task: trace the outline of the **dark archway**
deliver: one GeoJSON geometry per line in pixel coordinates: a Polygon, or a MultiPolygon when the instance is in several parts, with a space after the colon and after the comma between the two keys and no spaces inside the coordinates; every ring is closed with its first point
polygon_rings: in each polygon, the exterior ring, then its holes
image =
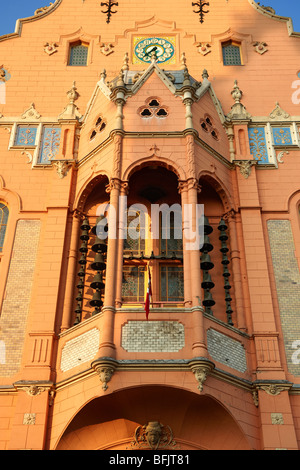
{"type": "Polygon", "coordinates": [[[56,450],[89,450],[126,449],[130,450],[135,430],[138,426],[146,424],[151,421],[157,421],[171,428],[174,440],[180,450],[190,449],[217,450],[251,450],[247,438],[236,421],[224,407],[212,397],[205,395],[200,395],[180,389],[160,386],[144,386],[123,390],[112,394],[94,399],[80,410],[66,429],[57,446],[56,450]]]}

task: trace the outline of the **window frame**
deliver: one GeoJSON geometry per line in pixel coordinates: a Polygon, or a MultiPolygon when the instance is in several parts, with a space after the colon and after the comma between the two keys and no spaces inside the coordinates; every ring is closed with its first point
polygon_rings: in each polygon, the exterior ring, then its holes
{"type": "Polygon", "coordinates": [[[89,59],[90,45],[87,41],[77,40],[78,41],[73,41],[69,43],[69,48],[68,52],[67,65],[71,67],[87,67],[89,62],[89,59]],[[86,63],[84,64],[72,64],[71,61],[71,56],[73,48],[77,47],[80,46],[87,48],[86,61],[86,63]]]}
{"type": "Polygon", "coordinates": [[[244,63],[242,51],[242,43],[233,39],[228,39],[230,40],[222,41],[221,45],[222,59],[223,65],[227,67],[228,66],[235,66],[239,67],[244,65],[244,63]],[[225,47],[229,47],[227,46],[237,47],[239,51],[240,60],[240,64],[226,64],[225,62],[224,51],[225,47]]]}

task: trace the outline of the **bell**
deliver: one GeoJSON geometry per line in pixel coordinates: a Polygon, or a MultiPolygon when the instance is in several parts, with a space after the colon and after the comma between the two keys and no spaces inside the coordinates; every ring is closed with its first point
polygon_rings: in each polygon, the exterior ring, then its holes
{"type": "Polygon", "coordinates": [[[81,236],[80,234],[80,239],[85,241],[89,240],[90,237],[89,236],[88,230],[83,230],[81,236]]]}
{"type": "Polygon", "coordinates": [[[229,250],[229,248],[228,248],[225,240],[223,240],[221,244],[221,249],[219,250],[223,253],[227,253],[229,250]]]}
{"type": "Polygon", "coordinates": [[[84,240],[79,249],[80,252],[83,253],[87,253],[88,251],[87,245],[87,241],[85,240],[84,240]]]}
{"type": "Polygon", "coordinates": [[[226,241],[228,238],[228,236],[225,231],[221,231],[220,233],[219,240],[222,241],[226,241]]]}
{"type": "Polygon", "coordinates": [[[81,277],[77,285],[75,286],[79,289],[83,289],[84,288],[84,284],[82,279],[81,277]]]}
{"type": "Polygon", "coordinates": [[[95,307],[95,309],[92,313],[92,317],[93,316],[99,313],[100,312],[100,308],[99,307],[95,307]]]}
{"type": "Polygon", "coordinates": [[[227,277],[225,277],[224,285],[224,289],[227,290],[231,289],[231,286],[229,281],[227,277]]]}
{"type": "Polygon", "coordinates": [[[207,253],[203,253],[200,259],[200,265],[201,269],[205,270],[209,270],[213,268],[214,266],[214,265],[211,261],[210,257],[207,253]]]}
{"type": "Polygon", "coordinates": [[[201,252],[209,252],[213,250],[213,246],[210,242],[208,235],[204,235],[204,241],[203,245],[200,249],[201,252]]]}
{"type": "Polygon", "coordinates": [[[83,300],[82,293],[83,292],[79,292],[77,296],[76,297],[77,302],[78,301],[82,301],[83,300]]]}
{"type": "Polygon", "coordinates": [[[210,307],[216,304],[212,297],[211,293],[207,290],[206,290],[204,296],[204,298],[203,302],[202,302],[205,307],[210,307]]]}
{"type": "Polygon", "coordinates": [[[82,254],[79,261],[79,264],[84,265],[87,263],[86,258],[84,254],[82,254]]]}
{"type": "Polygon", "coordinates": [[[80,228],[82,229],[80,230],[89,231],[91,227],[90,227],[87,217],[85,217],[85,218],[80,228]]]}
{"type": "Polygon", "coordinates": [[[92,246],[92,250],[97,253],[98,252],[105,253],[107,250],[107,246],[104,240],[102,240],[97,237],[96,238],[94,244],[92,246]]]}
{"type": "Polygon", "coordinates": [[[232,300],[232,299],[228,291],[226,291],[225,296],[225,301],[227,302],[231,302],[232,300]]]}
{"type": "Polygon", "coordinates": [[[224,265],[228,265],[230,262],[228,258],[224,253],[222,259],[221,263],[224,265]]]}
{"type": "Polygon", "coordinates": [[[79,301],[75,310],[75,313],[81,313],[82,309],[81,303],[79,301]]]}
{"type": "Polygon", "coordinates": [[[103,289],[105,286],[104,281],[103,283],[102,273],[101,273],[98,271],[94,278],[94,279],[90,285],[92,289],[103,289]]]}
{"type": "Polygon", "coordinates": [[[85,275],[85,271],[82,265],[81,266],[81,267],[78,273],[79,278],[80,277],[84,277],[85,275]]]}
{"type": "Polygon", "coordinates": [[[225,222],[223,218],[221,218],[218,228],[218,230],[223,231],[227,230],[228,227],[225,222]]]}
{"type": "Polygon", "coordinates": [[[231,315],[233,312],[233,311],[229,302],[226,302],[226,313],[231,315]]]}
{"type": "Polygon", "coordinates": [[[201,287],[205,289],[211,289],[216,285],[212,282],[210,274],[206,271],[205,270],[203,277],[203,282],[201,283],[201,287]]]}
{"type": "Polygon", "coordinates": [[[94,270],[98,271],[102,271],[106,269],[106,266],[103,255],[102,253],[96,253],[94,262],[91,264],[91,268],[94,270]]]}
{"type": "Polygon", "coordinates": [[[103,224],[99,225],[98,225],[103,219],[107,219],[103,216],[101,216],[96,219],[95,227],[94,225],[91,230],[93,234],[97,235],[97,233],[101,232],[101,233],[105,231],[107,232],[107,223],[104,227],[103,224]]]}
{"type": "Polygon", "coordinates": [[[209,235],[211,232],[212,234],[213,228],[210,226],[208,218],[205,215],[203,216],[204,218],[203,222],[204,226],[203,224],[204,229],[204,233],[205,235],[209,235]]]}
{"type": "Polygon", "coordinates": [[[99,307],[103,305],[103,303],[101,299],[101,294],[99,290],[97,289],[94,294],[92,300],[90,301],[90,305],[92,306],[99,307]]]}
{"type": "Polygon", "coordinates": [[[225,266],[224,270],[223,271],[223,276],[225,277],[229,277],[230,275],[230,273],[227,267],[225,266]]]}

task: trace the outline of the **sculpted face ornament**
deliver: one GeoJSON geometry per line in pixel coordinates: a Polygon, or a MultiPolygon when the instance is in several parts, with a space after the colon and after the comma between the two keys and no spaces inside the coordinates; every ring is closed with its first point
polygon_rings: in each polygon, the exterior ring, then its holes
{"type": "Polygon", "coordinates": [[[175,449],[178,448],[175,441],[173,439],[173,434],[171,428],[168,426],[164,425],[157,421],[151,421],[146,424],[142,426],[138,426],[135,431],[134,440],[131,444],[131,449],[135,448],[142,449],[149,449],[153,450],[167,448],[171,448],[175,449]]]}

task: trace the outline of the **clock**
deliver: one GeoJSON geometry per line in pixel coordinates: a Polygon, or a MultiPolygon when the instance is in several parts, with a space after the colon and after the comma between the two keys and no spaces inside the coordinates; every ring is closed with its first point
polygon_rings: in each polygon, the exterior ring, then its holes
{"type": "Polygon", "coordinates": [[[133,63],[151,63],[152,58],[154,53],[158,63],[175,63],[175,37],[139,37],[134,39],[133,58],[133,63]]]}

